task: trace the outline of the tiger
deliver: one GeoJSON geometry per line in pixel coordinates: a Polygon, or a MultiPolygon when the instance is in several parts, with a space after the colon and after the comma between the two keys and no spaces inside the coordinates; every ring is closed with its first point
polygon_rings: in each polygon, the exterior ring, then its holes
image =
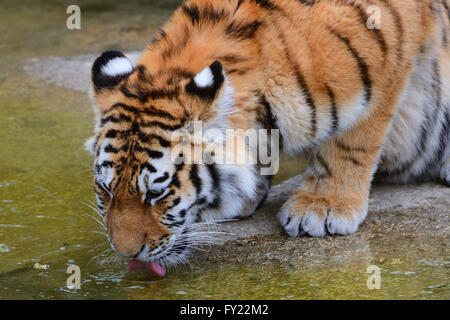
{"type": "Polygon", "coordinates": [[[193,253],[193,245],[202,235],[194,230],[202,219],[216,221],[246,218],[252,215],[270,190],[270,176],[262,175],[259,164],[191,163],[183,160],[175,162],[171,154],[181,142],[171,137],[176,130],[189,129],[195,121],[201,121],[208,128],[245,130],[252,129],[278,130],[281,151],[288,155],[307,154],[309,158],[301,183],[279,210],[276,217],[284,231],[290,237],[306,236],[347,235],[355,233],[367,214],[371,185],[376,182],[402,183],[433,181],[450,185],[450,55],[448,41],[450,26],[449,0],[187,0],[176,9],[135,64],[121,51],[106,51],[94,61],[91,74],[93,104],[96,117],[95,134],[85,145],[94,157],[94,186],[98,206],[103,216],[111,246],[122,257],[133,263],[146,264],[164,275],[166,267],[185,263],[193,253]],[[381,25],[373,27],[368,22],[378,9],[381,25]]]}

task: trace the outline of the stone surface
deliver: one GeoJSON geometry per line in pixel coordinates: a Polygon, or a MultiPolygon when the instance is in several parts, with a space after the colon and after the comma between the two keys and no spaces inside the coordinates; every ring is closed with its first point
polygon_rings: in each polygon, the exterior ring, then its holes
{"type": "MultiPolygon", "coordinates": [[[[450,188],[439,184],[427,183],[429,184],[401,185],[376,185],[372,190],[369,203],[369,208],[368,221],[373,220],[377,216],[387,212],[396,212],[401,216],[402,212],[407,215],[407,211],[413,216],[421,216],[421,212],[425,212],[432,211],[436,213],[434,218],[438,221],[448,220],[450,211],[450,188]]],[[[301,176],[297,176],[286,181],[276,186],[272,187],[270,194],[262,207],[251,217],[245,220],[233,222],[228,222],[220,225],[220,230],[226,232],[231,233],[231,235],[225,235],[221,237],[222,242],[228,240],[243,238],[255,235],[272,234],[278,234],[282,233],[282,229],[279,225],[276,219],[276,213],[281,206],[287,199],[290,192],[300,185],[301,180],[301,176]]],[[[384,223],[388,224],[389,220],[384,223]]]]}
{"type": "Polygon", "coordinates": [[[246,220],[219,224],[216,229],[231,234],[219,236],[218,242],[222,246],[210,247],[208,251],[199,256],[199,260],[234,263],[253,261],[255,263],[264,263],[271,260],[275,260],[283,264],[308,266],[343,265],[354,262],[359,263],[367,263],[376,257],[391,256],[403,256],[407,253],[416,257],[425,252],[429,254],[434,251],[433,256],[448,256],[450,209],[450,188],[434,183],[407,185],[377,185],[373,187],[370,198],[369,213],[356,234],[345,236],[328,236],[324,238],[313,238],[309,237],[289,238],[283,232],[276,219],[276,213],[291,192],[302,181],[299,175],[273,187],[265,203],[253,216],[246,220]]]}
{"type": "MultiPolygon", "coordinates": [[[[93,64],[98,55],[89,54],[91,55],[85,55],[73,57],[49,57],[41,59],[35,58],[27,60],[24,67],[25,71],[32,75],[42,79],[48,83],[70,89],[82,92],[89,92],[90,86],[90,71],[93,64]]],[[[131,61],[136,62],[139,58],[141,52],[128,52],[126,55],[131,61]]]]}

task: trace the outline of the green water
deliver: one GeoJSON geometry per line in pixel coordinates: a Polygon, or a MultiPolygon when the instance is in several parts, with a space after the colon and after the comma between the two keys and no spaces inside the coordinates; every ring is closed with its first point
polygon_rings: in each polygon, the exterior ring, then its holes
{"type": "MultiPolygon", "coordinates": [[[[270,299],[349,298],[448,298],[448,262],[441,257],[443,251],[430,251],[426,254],[411,251],[407,259],[392,260],[382,265],[383,290],[368,290],[366,284],[366,264],[347,266],[330,263],[311,270],[301,266],[282,265],[270,261],[256,265],[249,263],[210,264],[203,263],[191,268],[187,266],[169,272],[167,277],[161,280],[145,274],[127,272],[126,263],[111,252],[97,223],[89,216],[93,212],[81,203],[94,199],[91,184],[91,158],[82,148],[83,142],[90,136],[92,128],[92,114],[87,96],[81,93],[55,87],[24,73],[23,64],[26,58],[52,56],[70,56],[100,52],[107,49],[140,50],[149,41],[157,26],[169,16],[172,7],[162,0],[156,3],[160,6],[148,5],[149,1],[128,1],[124,4],[100,1],[82,1],[82,31],[68,31],[65,26],[65,8],[73,1],[15,1],[3,0],[0,4],[0,149],[0,299],[90,298],[139,299],[198,299],[207,298],[270,299]],[[71,290],[66,287],[67,266],[73,264],[81,266],[81,290],[71,290]],[[48,270],[32,269],[36,262],[50,265],[48,270]]],[[[301,169],[297,161],[285,161],[275,183],[295,174],[301,169]]],[[[381,243],[373,243],[374,247],[382,247],[381,243]]]]}

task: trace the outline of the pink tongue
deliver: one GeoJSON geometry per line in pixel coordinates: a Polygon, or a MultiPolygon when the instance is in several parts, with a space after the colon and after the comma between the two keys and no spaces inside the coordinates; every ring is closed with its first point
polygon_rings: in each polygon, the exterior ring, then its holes
{"type": "Polygon", "coordinates": [[[165,276],[166,272],[166,268],[162,265],[156,262],[143,262],[136,260],[129,260],[128,263],[128,269],[129,271],[140,270],[147,270],[152,272],[156,274],[161,277],[165,276]]]}

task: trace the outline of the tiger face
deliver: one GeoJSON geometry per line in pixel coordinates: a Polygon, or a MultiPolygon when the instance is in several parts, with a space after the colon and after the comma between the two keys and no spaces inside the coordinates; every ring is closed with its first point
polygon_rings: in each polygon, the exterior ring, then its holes
{"type": "Polygon", "coordinates": [[[119,51],[110,51],[102,54],[95,62],[92,69],[92,80],[97,121],[95,129],[95,136],[86,143],[86,147],[95,157],[94,166],[95,176],[94,185],[98,206],[103,214],[110,242],[119,255],[127,259],[160,264],[162,268],[184,262],[191,252],[192,247],[205,240],[205,236],[196,228],[200,219],[230,219],[251,214],[264,197],[269,187],[268,178],[261,176],[256,165],[193,163],[184,158],[184,154],[178,151],[182,142],[173,138],[173,132],[184,129],[188,131],[193,121],[202,121],[206,126],[222,129],[228,125],[226,115],[233,106],[232,89],[227,83],[226,75],[220,62],[216,61],[201,70],[171,70],[152,72],[143,64],[135,65],[119,51]]]}

